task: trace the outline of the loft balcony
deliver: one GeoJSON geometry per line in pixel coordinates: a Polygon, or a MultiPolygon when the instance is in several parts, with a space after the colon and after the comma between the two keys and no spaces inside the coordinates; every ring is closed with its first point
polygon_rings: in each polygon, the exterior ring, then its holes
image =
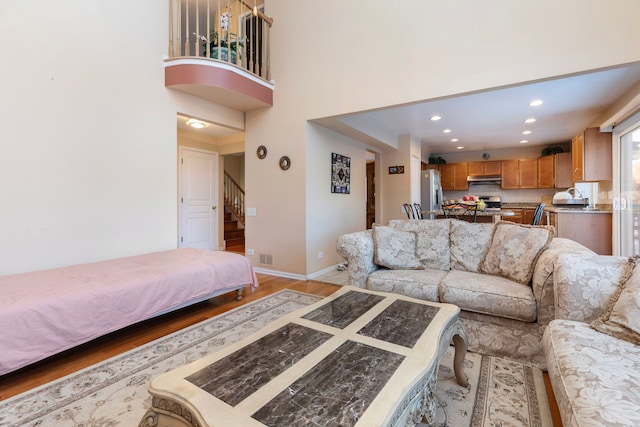
{"type": "Polygon", "coordinates": [[[236,1],[226,0],[170,0],[169,58],[165,60],[165,86],[222,105],[244,112],[273,105],[273,86],[271,82],[269,56],[269,33],[273,20],[265,15],[263,3],[250,5],[243,0],[236,1]]]}

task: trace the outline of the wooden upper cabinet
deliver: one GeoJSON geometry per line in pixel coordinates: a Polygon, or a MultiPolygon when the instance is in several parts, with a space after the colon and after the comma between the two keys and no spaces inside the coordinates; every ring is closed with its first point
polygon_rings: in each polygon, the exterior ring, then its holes
{"type": "Polygon", "coordinates": [[[568,152],[563,153],[558,153],[553,156],[555,160],[555,188],[567,188],[573,186],[572,175],[572,162],[571,158],[572,154],[568,152]]]}
{"type": "Polygon", "coordinates": [[[483,162],[468,162],[468,175],[479,175],[483,176],[488,175],[499,175],[501,172],[501,161],[485,161],[483,162]]]}
{"type": "Polygon", "coordinates": [[[555,157],[551,155],[547,156],[538,158],[538,188],[555,188],[555,157]]]}
{"type": "Polygon", "coordinates": [[[538,188],[567,188],[573,185],[572,179],[571,158],[571,153],[566,152],[538,158],[538,188]]]}
{"type": "Polygon", "coordinates": [[[467,178],[469,174],[468,171],[468,163],[453,163],[453,188],[456,190],[466,190],[469,188],[467,178]]]}
{"type": "Polygon", "coordinates": [[[572,182],[612,180],[612,137],[610,132],[600,132],[598,128],[587,128],[574,137],[572,141],[572,182]]]}
{"type": "Polygon", "coordinates": [[[537,188],[538,184],[538,163],[536,158],[531,159],[509,160],[502,160],[501,187],[503,189],[530,189],[537,188]]]}
{"type": "Polygon", "coordinates": [[[443,191],[452,190],[464,190],[468,189],[468,184],[467,180],[468,172],[468,163],[453,163],[451,164],[443,164],[439,165],[439,169],[441,176],[441,183],[443,191]]]}

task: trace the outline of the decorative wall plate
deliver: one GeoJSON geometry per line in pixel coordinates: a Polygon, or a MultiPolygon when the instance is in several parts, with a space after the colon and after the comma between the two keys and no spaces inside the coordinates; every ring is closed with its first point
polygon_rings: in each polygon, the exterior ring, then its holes
{"type": "Polygon", "coordinates": [[[267,149],[264,145],[260,145],[257,149],[257,151],[256,153],[258,158],[260,159],[264,159],[267,155],[267,149]]]}
{"type": "Polygon", "coordinates": [[[288,156],[282,156],[279,161],[279,165],[282,170],[287,170],[290,168],[291,164],[291,162],[288,156]]]}

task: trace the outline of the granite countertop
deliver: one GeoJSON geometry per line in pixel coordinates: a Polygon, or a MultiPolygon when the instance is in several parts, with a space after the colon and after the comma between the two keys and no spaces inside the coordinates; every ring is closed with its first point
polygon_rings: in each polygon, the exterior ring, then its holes
{"type": "Polygon", "coordinates": [[[562,214],[563,213],[569,213],[592,214],[612,214],[612,209],[610,205],[606,206],[593,208],[567,207],[563,207],[549,206],[545,207],[544,211],[547,212],[562,214]]]}
{"type": "Polygon", "coordinates": [[[534,209],[536,208],[538,203],[532,202],[503,202],[502,204],[502,208],[505,209],[534,209]]]}

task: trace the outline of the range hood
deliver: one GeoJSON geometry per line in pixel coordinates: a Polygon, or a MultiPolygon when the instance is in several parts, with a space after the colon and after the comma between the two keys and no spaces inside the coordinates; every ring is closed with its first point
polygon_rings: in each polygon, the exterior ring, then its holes
{"type": "Polygon", "coordinates": [[[467,180],[468,184],[473,184],[494,185],[501,185],[501,175],[468,175],[467,180]]]}

